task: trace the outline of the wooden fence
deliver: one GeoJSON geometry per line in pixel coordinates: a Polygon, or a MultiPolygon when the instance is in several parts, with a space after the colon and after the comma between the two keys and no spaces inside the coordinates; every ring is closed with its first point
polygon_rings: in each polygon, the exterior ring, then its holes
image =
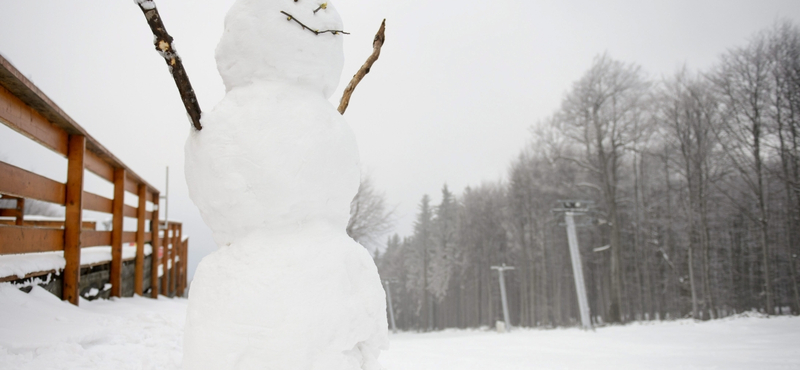
{"type": "Polygon", "coordinates": [[[164,293],[182,295],[186,286],[186,270],[188,242],[182,240],[182,224],[158,222],[160,192],[131,170],[76,123],[4,58],[0,57],[0,122],[68,160],[66,183],[61,183],[0,161],[0,196],[17,200],[16,209],[0,209],[0,216],[15,217],[14,225],[0,224],[0,255],[57,251],[62,251],[66,264],[62,274],[63,281],[62,298],[76,305],[79,301],[80,260],[81,248],[111,245],[112,257],[110,268],[111,296],[121,297],[122,265],[122,243],[136,243],[134,292],[139,295],[143,294],[145,243],[152,244],[151,296],[157,299],[160,284],[164,293]],[[23,212],[25,199],[34,199],[65,206],[65,219],[62,225],[39,225],[25,222],[23,212]],[[113,200],[84,190],[84,175],[86,170],[113,184],[113,200]],[[112,231],[102,231],[83,227],[83,210],[112,214],[112,231]],[[137,219],[137,230],[132,232],[123,230],[123,217],[137,219]],[[138,207],[128,206],[124,202],[126,192],[138,196],[138,207]],[[158,265],[162,265],[163,275],[159,284],[158,265]],[[159,260],[159,245],[163,255],[159,260]],[[146,210],[149,201],[152,211],[146,210]]]}

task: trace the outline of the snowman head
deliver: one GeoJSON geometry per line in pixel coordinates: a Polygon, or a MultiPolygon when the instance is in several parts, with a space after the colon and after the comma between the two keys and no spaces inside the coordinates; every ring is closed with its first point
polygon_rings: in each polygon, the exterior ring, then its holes
{"type": "Polygon", "coordinates": [[[219,72],[228,92],[236,87],[262,82],[279,82],[305,87],[321,93],[326,99],[330,97],[338,84],[343,65],[343,34],[335,32],[314,33],[329,30],[337,31],[342,30],[342,21],[337,11],[328,0],[237,0],[226,16],[224,33],[216,50],[216,59],[219,72]]]}

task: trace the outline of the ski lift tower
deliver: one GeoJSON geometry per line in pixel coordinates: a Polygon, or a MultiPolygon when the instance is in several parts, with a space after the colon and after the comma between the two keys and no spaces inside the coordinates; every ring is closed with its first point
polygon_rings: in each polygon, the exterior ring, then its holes
{"type": "Polygon", "coordinates": [[[574,217],[588,213],[588,206],[594,203],[590,201],[574,200],[558,200],[562,207],[552,210],[555,212],[564,212],[565,218],[569,247],[578,302],[582,326],[585,329],[592,329],[587,295],[580,254],[578,246],[578,242],[574,217]]]}
{"type": "Polygon", "coordinates": [[[501,296],[504,319],[505,329],[507,331],[511,330],[511,325],[509,315],[505,283],[504,274],[505,270],[512,270],[516,269],[512,266],[508,266],[504,263],[500,266],[491,266],[491,269],[499,271],[499,283],[501,291],[501,296]]]}
{"type": "Polygon", "coordinates": [[[397,332],[395,321],[392,299],[390,284],[397,282],[393,279],[382,280],[384,284],[388,302],[388,308],[391,327],[393,334],[397,332]]]}

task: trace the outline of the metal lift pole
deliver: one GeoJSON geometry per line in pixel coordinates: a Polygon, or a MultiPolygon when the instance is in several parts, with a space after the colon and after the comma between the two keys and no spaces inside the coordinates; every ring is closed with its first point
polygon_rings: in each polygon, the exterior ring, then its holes
{"type": "Polygon", "coordinates": [[[589,311],[588,302],[580,254],[578,244],[576,229],[574,221],[574,212],[566,211],[565,218],[571,259],[580,313],[582,325],[584,329],[590,329],[592,326],[589,311]]]}
{"type": "Polygon", "coordinates": [[[504,278],[504,270],[512,270],[515,268],[512,266],[506,266],[504,262],[502,266],[491,266],[491,269],[498,270],[499,274],[499,281],[501,292],[502,305],[503,309],[504,319],[506,326],[506,330],[511,330],[511,325],[509,315],[506,290],[504,278]]]}
{"type": "Polygon", "coordinates": [[[391,294],[390,285],[391,281],[389,280],[384,280],[385,289],[386,289],[388,303],[390,322],[393,334],[394,333],[398,332],[397,331],[393,309],[392,298],[391,294]]]}

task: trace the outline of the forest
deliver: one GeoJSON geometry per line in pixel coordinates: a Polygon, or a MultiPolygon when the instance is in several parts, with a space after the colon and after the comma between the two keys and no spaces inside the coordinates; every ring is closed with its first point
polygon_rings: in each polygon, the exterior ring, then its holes
{"type": "Polygon", "coordinates": [[[375,256],[379,272],[391,294],[397,327],[406,330],[430,330],[492,326],[503,318],[497,272],[490,267],[503,264],[516,268],[505,272],[511,325],[529,327],[575,326],[580,322],[574,280],[560,200],[577,200],[589,205],[587,212],[577,217],[579,246],[592,321],[596,325],[677,318],[714,319],[754,309],[768,315],[800,313],[797,256],[800,249],[800,28],[786,20],[752,36],[745,45],[728,49],[709,70],[694,71],[684,68],[667,77],[653,78],[635,64],[619,61],[606,54],[595,57],[590,68],[564,94],[560,108],[532,127],[530,143],[510,162],[506,180],[473,185],[456,194],[444,184],[440,203],[433,205],[428,194],[421,197],[412,236],[390,235],[386,249],[375,256]]]}

